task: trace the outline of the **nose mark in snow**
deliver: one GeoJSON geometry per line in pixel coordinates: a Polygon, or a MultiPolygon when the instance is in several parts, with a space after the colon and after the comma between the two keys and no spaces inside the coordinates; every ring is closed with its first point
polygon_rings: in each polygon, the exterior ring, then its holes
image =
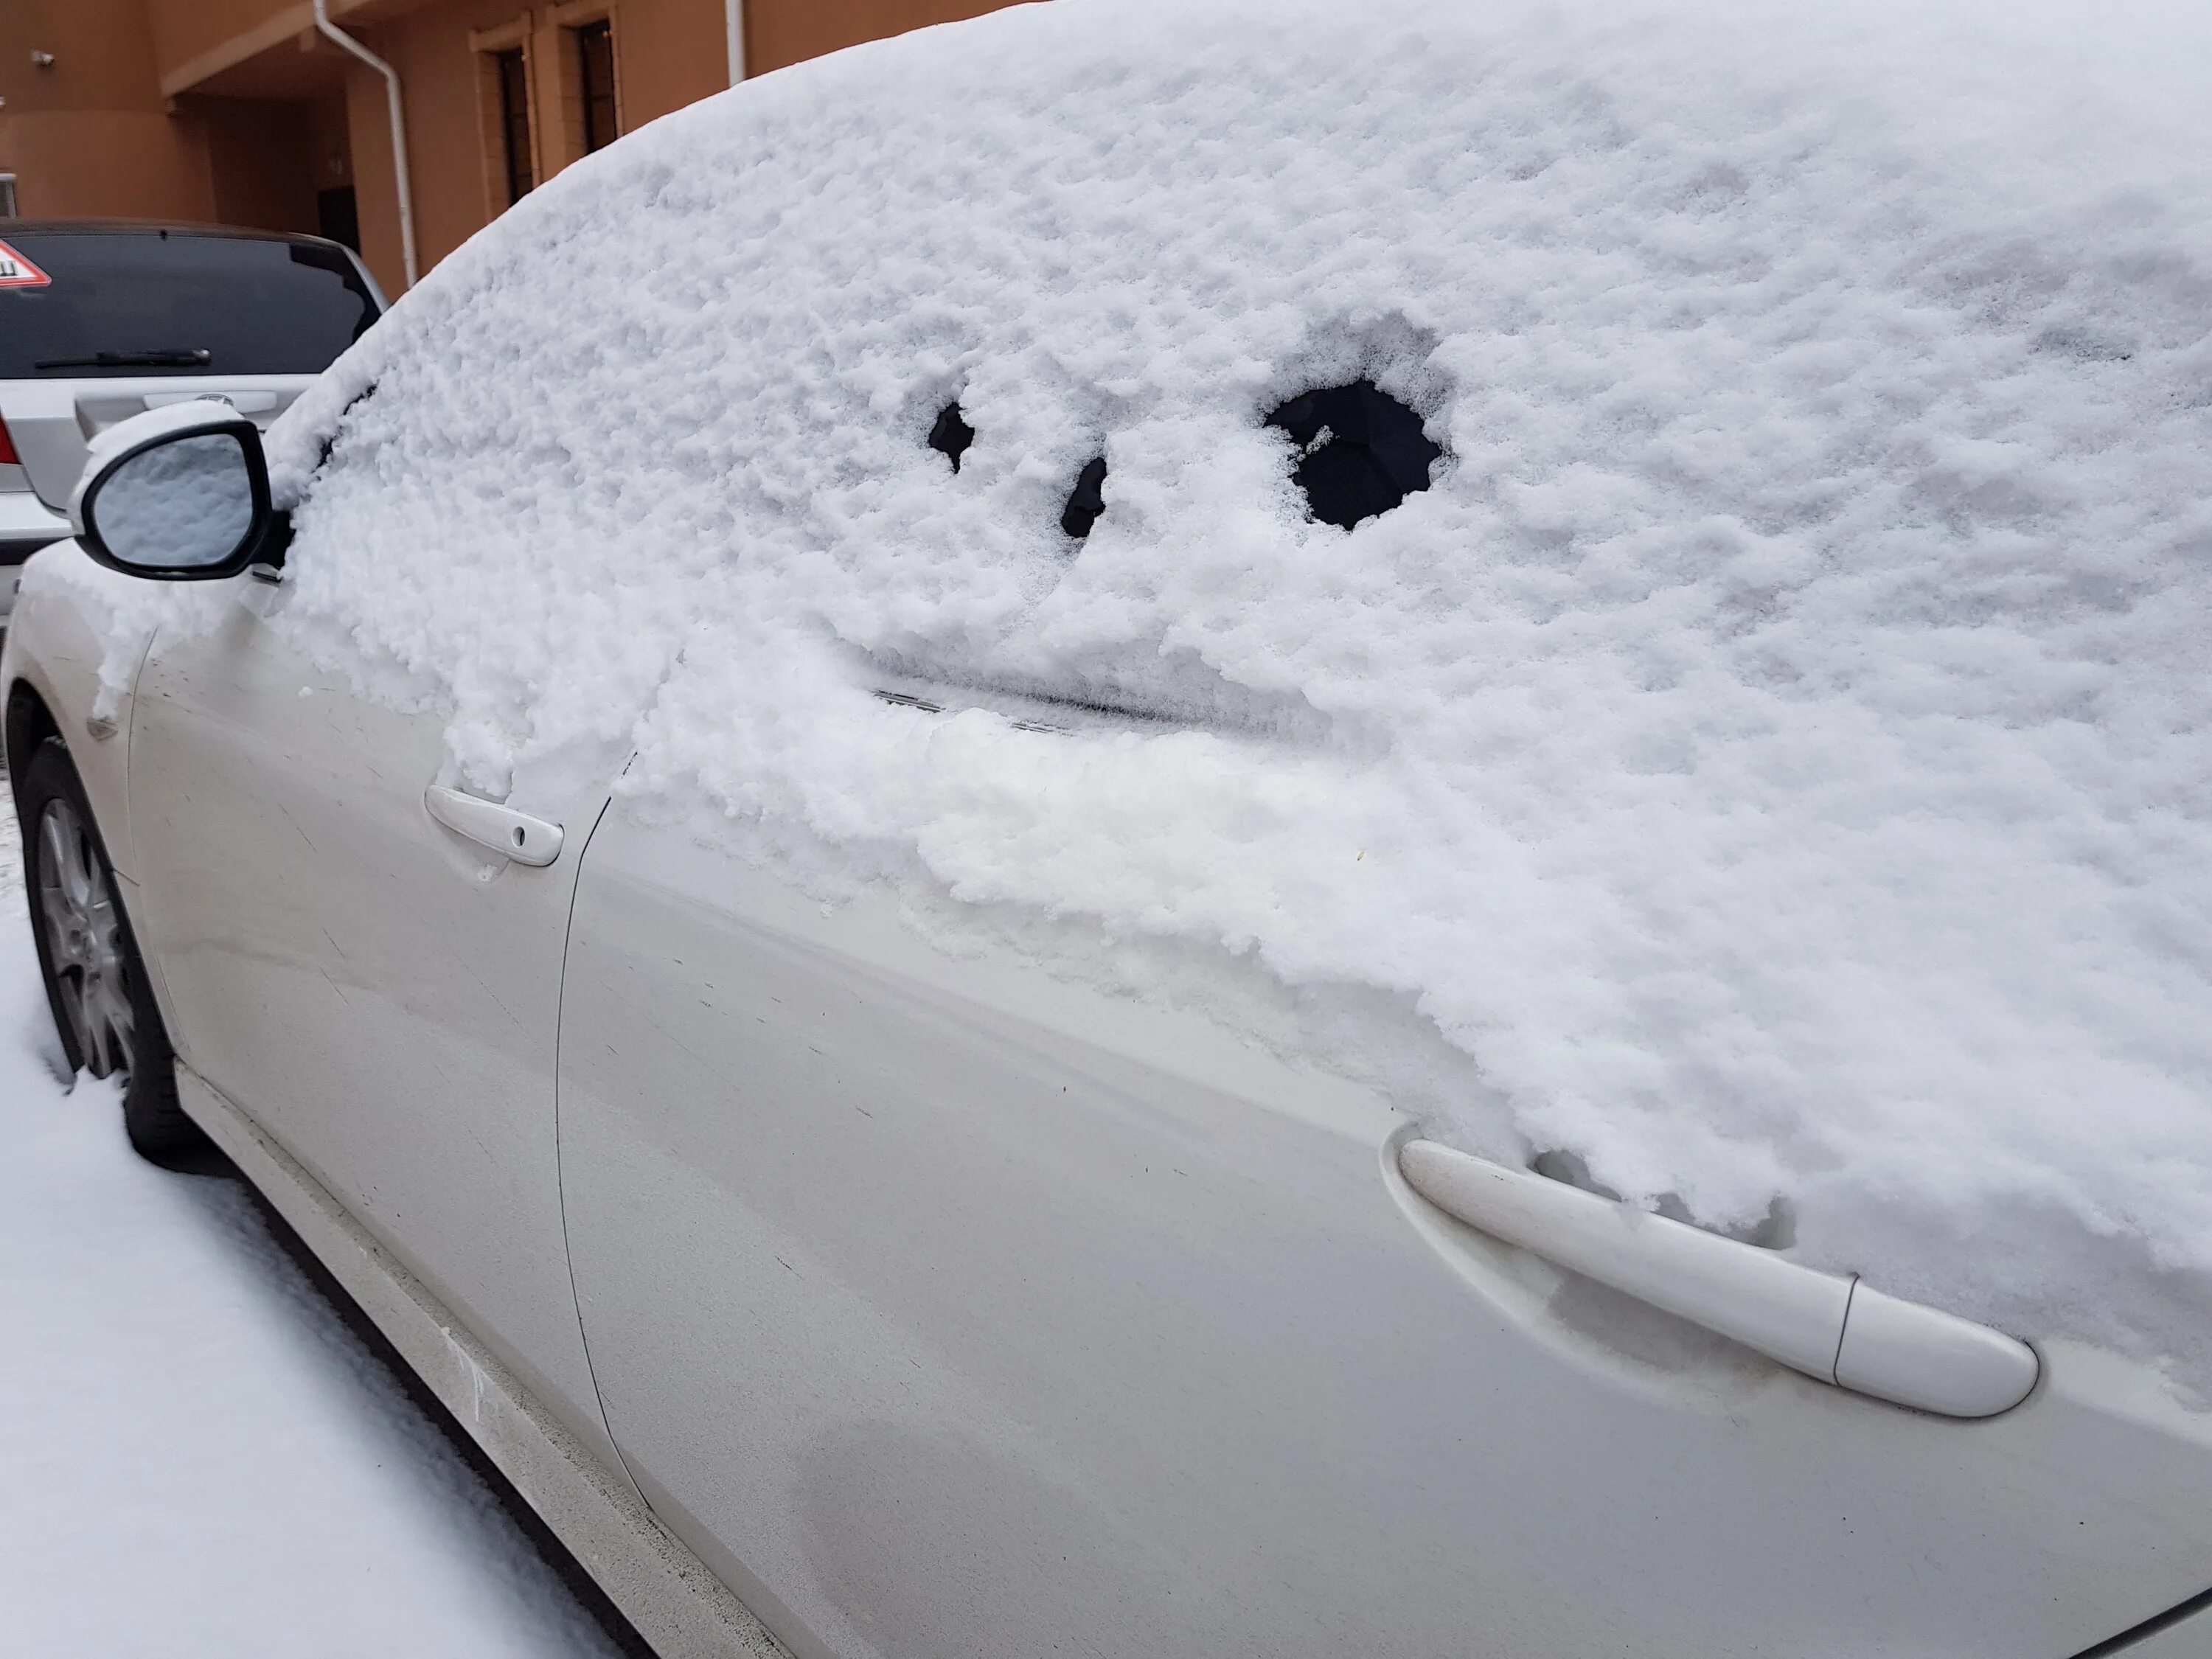
{"type": "Polygon", "coordinates": [[[1060,526],[1065,533],[1078,539],[1086,538],[1097,519],[1103,513],[1103,485],[1109,470],[1104,457],[1097,457],[1087,462],[1080,471],[1060,518],[1060,526]]]}

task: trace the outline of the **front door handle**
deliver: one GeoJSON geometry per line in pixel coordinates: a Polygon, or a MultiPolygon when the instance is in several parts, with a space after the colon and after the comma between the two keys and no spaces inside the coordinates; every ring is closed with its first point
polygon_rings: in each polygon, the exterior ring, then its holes
{"type": "Polygon", "coordinates": [[[1983,1418],[2008,1410],[2027,1397],[2040,1373],[2035,1351],[2008,1335],[1936,1309],[1884,1295],[1856,1279],[1816,1271],[1753,1245],[1727,1238],[1534,1174],[1478,1158],[1428,1140],[1413,1139],[1400,1152],[1400,1171],[1415,1193],[1459,1221],[1761,1352],[1822,1382],[1954,1419],[1983,1418]]]}
{"type": "Polygon", "coordinates": [[[559,857],[564,837],[563,827],[444,786],[433,785],[424,790],[423,803],[430,817],[449,830],[517,863],[532,866],[550,866],[559,857]]]}

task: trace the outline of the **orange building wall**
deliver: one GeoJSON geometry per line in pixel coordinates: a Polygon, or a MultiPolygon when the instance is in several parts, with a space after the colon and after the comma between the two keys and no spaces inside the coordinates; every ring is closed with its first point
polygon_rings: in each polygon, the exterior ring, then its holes
{"type": "MultiPolygon", "coordinates": [[[[395,297],[406,287],[401,259],[395,176],[388,132],[385,82],[365,66],[357,65],[345,71],[343,90],[362,256],[386,295],[395,297]]],[[[420,269],[429,269],[426,259],[420,269]]]]}
{"type": "MultiPolygon", "coordinates": [[[[19,210],[26,216],[123,216],[223,222],[275,229],[315,230],[318,191],[352,185],[365,259],[390,293],[405,287],[384,80],[314,32],[309,0],[0,0],[0,169],[17,173],[19,210]],[[30,68],[33,50],[54,53],[52,69],[30,68]]],[[[332,19],[396,66],[403,81],[419,266],[425,272],[505,207],[483,52],[520,42],[531,54],[534,176],[542,183],[580,152],[574,53],[563,31],[597,15],[612,16],[620,125],[625,132],[727,86],[723,0],[328,0],[332,19]]],[[[755,75],[867,40],[987,11],[999,0],[745,0],[746,63],[755,75]]]]}
{"type": "Polygon", "coordinates": [[[216,215],[204,154],[195,132],[155,112],[125,111],[75,111],[10,117],[5,161],[18,179],[18,211],[24,216],[151,217],[206,221],[216,215]]]}
{"type": "Polygon", "coordinates": [[[0,0],[0,122],[4,122],[4,162],[18,177],[19,210],[27,216],[45,213],[205,217],[214,210],[201,136],[167,118],[159,100],[154,56],[140,0],[0,0]],[[33,51],[51,52],[56,60],[50,69],[32,66],[33,51]]]}
{"type": "Polygon", "coordinates": [[[1011,0],[748,0],[745,20],[747,73],[754,76],[863,42],[939,23],[958,21],[1000,9],[1011,0]]]}
{"type": "MultiPolygon", "coordinates": [[[[535,109],[535,175],[541,183],[568,161],[553,113],[568,90],[562,82],[558,31],[569,21],[611,14],[615,27],[618,106],[624,131],[727,87],[726,35],[720,0],[613,0],[611,4],[520,5],[514,0],[448,0],[375,27],[358,27],[354,31],[399,71],[404,90],[419,265],[425,271],[489,222],[505,204],[495,173],[488,167],[482,70],[471,37],[497,34],[501,46],[518,24],[531,54],[535,109]]],[[[364,68],[349,76],[353,147],[364,258],[389,292],[404,288],[395,191],[381,81],[364,68]]]]}
{"type": "Polygon", "coordinates": [[[308,125],[307,137],[315,186],[319,190],[350,186],[354,183],[351,156],[351,128],[345,94],[342,86],[330,95],[307,106],[308,125]]]}
{"type": "MultiPolygon", "coordinates": [[[[256,41],[275,31],[291,35],[313,28],[313,9],[307,0],[141,0],[145,15],[145,29],[164,75],[171,75],[218,54],[233,42],[256,41]]],[[[343,21],[360,0],[330,0],[328,9],[333,21],[343,21]]]]}
{"type": "Polygon", "coordinates": [[[720,5],[689,0],[623,0],[616,12],[617,65],[623,130],[629,131],[729,86],[725,21],[720,5]]]}
{"type": "MultiPolygon", "coordinates": [[[[469,34],[516,21],[524,9],[511,0],[453,0],[388,25],[360,32],[364,40],[397,69],[403,81],[419,266],[425,271],[493,216],[485,190],[477,84],[479,69],[469,34]]],[[[404,287],[384,88],[381,80],[364,69],[352,76],[350,105],[364,257],[389,293],[404,287]]]]}

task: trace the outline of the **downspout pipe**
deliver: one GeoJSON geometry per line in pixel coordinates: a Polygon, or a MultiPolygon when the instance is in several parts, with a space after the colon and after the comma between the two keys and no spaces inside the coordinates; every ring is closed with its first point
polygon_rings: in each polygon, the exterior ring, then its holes
{"type": "MultiPolygon", "coordinates": [[[[404,279],[410,289],[416,283],[418,274],[410,179],[404,122],[401,84],[398,74],[390,64],[368,49],[361,41],[338,28],[327,16],[327,0],[313,0],[314,21],[319,33],[380,74],[386,82],[392,143],[394,161],[404,279]]],[[[727,0],[734,9],[742,0],[727,0]]]]}
{"type": "Polygon", "coordinates": [[[746,78],[744,37],[744,0],[725,0],[728,82],[733,87],[746,78]]]}

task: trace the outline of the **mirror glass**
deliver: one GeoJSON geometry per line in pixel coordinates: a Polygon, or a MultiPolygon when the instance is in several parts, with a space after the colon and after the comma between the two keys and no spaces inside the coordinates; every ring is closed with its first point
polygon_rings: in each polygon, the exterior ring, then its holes
{"type": "Polygon", "coordinates": [[[86,505],[87,516],[111,556],[118,562],[155,569],[218,566],[235,554],[253,526],[252,475],[242,443],[234,433],[205,433],[185,435],[139,452],[115,467],[86,505]]]}

